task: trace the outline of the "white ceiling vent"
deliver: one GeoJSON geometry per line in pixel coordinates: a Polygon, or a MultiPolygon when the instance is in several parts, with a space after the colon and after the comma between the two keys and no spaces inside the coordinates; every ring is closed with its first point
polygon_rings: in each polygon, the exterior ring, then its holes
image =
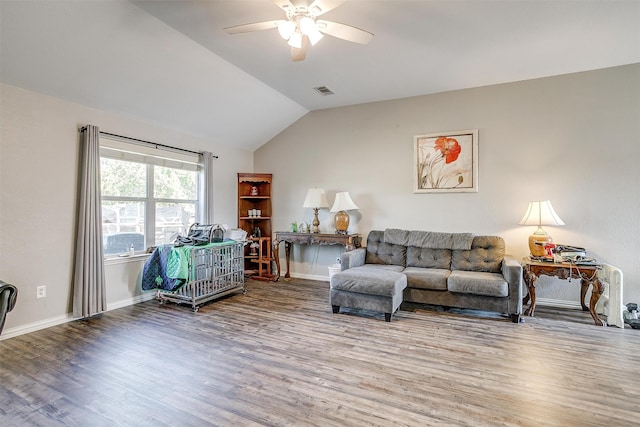
{"type": "Polygon", "coordinates": [[[329,95],[333,95],[334,93],[332,90],[325,86],[320,86],[318,87],[314,87],[314,90],[324,96],[329,95]]]}

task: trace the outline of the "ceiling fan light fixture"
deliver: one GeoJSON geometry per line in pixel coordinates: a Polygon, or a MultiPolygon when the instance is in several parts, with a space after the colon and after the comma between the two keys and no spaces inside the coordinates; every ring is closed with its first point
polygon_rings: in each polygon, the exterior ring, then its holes
{"type": "Polygon", "coordinates": [[[309,11],[309,13],[315,16],[321,15],[322,13],[322,11],[319,6],[315,5],[313,5],[309,11]]]}
{"type": "Polygon", "coordinates": [[[295,31],[296,27],[295,23],[291,21],[284,21],[278,25],[278,30],[281,37],[285,40],[289,40],[292,35],[295,31]]]}
{"type": "Polygon", "coordinates": [[[323,34],[319,31],[316,29],[316,30],[311,32],[308,34],[307,35],[312,46],[314,45],[323,38],[323,34]]]}
{"type": "Polygon", "coordinates": [[[302,34],[298,32],[294,32],[290,37],[288,43],[291,47],[295,48],[299,48],[298,49],[302,47],[302,34]]]}
{"type": "Polygon", "coordinates": [[[222,29],[228,34],[238,34],[277,28],[280,35],[291,47],[291,61],[304,61],[309,46],[315,46],[326,34],[347,41],[362,44],[366,44],[370,42],[374,34],[350,25],[318,19],[319,16],[341,5],[346,0],[272,0],[285,14],[285,19],[274,20],[231,26],[222,29]]]}
{"type": "Polygon", "coordinates": [[[300,30],[303,35],[309,35],[312,31],[317,31],[315,22],[312,18],[305,16],[300,19],[299,24],[300,30]]]}

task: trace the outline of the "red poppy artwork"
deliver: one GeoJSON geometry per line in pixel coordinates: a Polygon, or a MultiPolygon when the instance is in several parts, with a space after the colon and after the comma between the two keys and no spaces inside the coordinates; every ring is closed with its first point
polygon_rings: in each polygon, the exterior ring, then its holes
{"type": "Polygon", "coordinates": [[[414,137],[414,192],[418,193],[439,192],[478,192],[477,179],[477,130],[450,132],[436,134],[420,135],[414,137]]]}

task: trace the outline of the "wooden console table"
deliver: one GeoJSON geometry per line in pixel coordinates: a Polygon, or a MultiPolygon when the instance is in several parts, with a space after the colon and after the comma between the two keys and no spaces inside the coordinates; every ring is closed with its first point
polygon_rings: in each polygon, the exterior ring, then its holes
{"type": "Polygon", "coordinates": [[[572,278],[581,280],[581,295],[580,300],[581,306],[584,311],[589,311],[597,326],[601,326],[605,325],[596,312],[595,307],[603,291],[603,287],[598,278],[597,273],[600,268],[598,265],[576,265],[571,263],[565,262],[560,263],[536,261],[526,257],[523,261],[523,276],[529,292],[523,299],[523,306],[531,301],[530,306],[526,309],[524,315],[533,316],[535,311],[536,301],[535,282],[541,275],[554,276],[564,280],[572,278]],[[589,307],[586,306],[584,300],[589,284],[593,286],[589,307]]]}
{"type": "Polygon", "coordinates": [[[279,246],[281,242],[285,242],[286,268],[285,278],[290,278],[290,266],[291,244],[312,245],[343,245],[347,251],[360,247],[361,243],[361,236],[358,234],[334,234],[312,233],[276,232],[273,244],[273,252],[276,264],[277,271],[274,278],[276,282],[280,276],[279,246]]]}

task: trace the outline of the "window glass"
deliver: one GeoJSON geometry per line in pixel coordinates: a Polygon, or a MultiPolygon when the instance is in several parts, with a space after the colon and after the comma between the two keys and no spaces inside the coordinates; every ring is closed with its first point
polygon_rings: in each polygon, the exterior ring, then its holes
{"type": "Polygon", "coordinates": [[[144,202],[133,202],[102,200],[102,223],[104,251],[105,255],[109,255],[129,252],[132,245],[135,251],[143,251],[145,248],[145,206],[144,202]]]}
{"type": "Polygon", "coordinates": [[[155,245],[172,243],[178,235],[187,236],[190,225],[195,222],[196,203],[163,203],[159,202],[155,204],[156,210],[155,245]]]}
{"type": "Polygon", "coordinates": [[[168,167],[154,166],[154,197],[160,199],[184,199],[195,200],[197,197],[197,172],[186,170],[181,170],[168,167]]]}
{"type": "Polygon", "coordinates": [[[138,163],[127,161],[106,158],[101,157],[101,186],[102,196],[113,196],[142,197],[146,197],[146,165],[138,163]]]}
{"type": "Polygon", "coordinates": [[[132,245],[135,252],[141,252],[150,246],[172,243],[178,234],[187,235],[189,228],[196,220],[198,201],[198,156],[176,155],[130,144],[101,137],[101,178],[103,242],[105,256],[112,256],[130,252],[132,245]]]}

